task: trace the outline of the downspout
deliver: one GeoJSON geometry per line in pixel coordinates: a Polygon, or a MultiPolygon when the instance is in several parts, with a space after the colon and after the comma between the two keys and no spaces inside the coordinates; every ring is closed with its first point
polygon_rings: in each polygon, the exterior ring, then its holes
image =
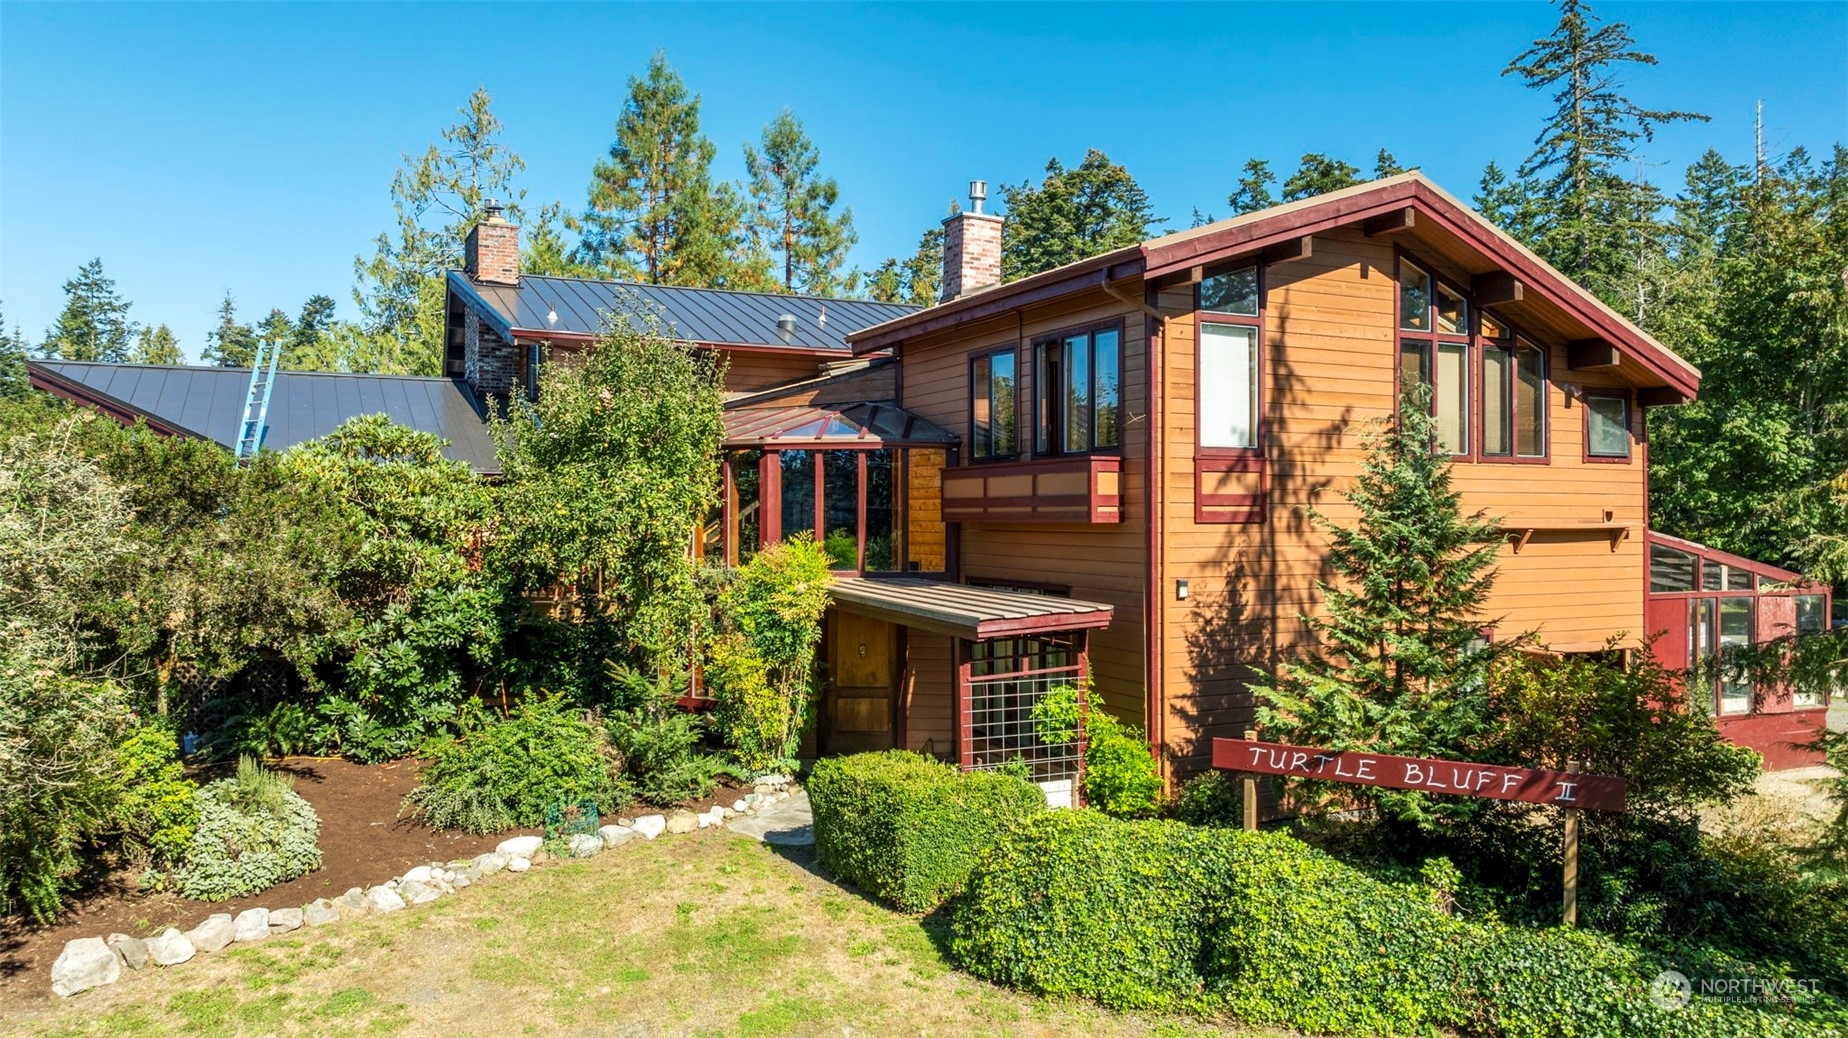
{"type": "Polygon", "coordinates": [[[1145,501],[1150,502],[1147,529],[1148,576],[1145,585],[1145,682],[1147,690],[1147,734],[1150,750],[1165,783],[1169,777],[1165,747],[1162,644],[1163,602],[1161,591],[1163,564],[1162,538],[1166,491],[1162,404],[1167,377],[1166,316],[1157,308],[1135,298],[1110,284],[1107,268],[1100,272],[1099,287],[1105,294],[1144,313],[1152,321],[1145,321],[1145,351],[1147,355],[1148,429],[1148,461],[1145,472],[1145,501]]]}

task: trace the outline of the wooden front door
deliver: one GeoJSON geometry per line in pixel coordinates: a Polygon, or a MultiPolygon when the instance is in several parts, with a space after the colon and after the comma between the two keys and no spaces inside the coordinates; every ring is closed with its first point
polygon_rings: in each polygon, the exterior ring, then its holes
{"type": "Polygon", "coordinates": [[[894,624],[836,609],[830,610],[828,630],[828,689],[824,701],[822,752],[836,754],[891,749],[896,745],[896,718],[899,677],[898,630],[894,624]]]}

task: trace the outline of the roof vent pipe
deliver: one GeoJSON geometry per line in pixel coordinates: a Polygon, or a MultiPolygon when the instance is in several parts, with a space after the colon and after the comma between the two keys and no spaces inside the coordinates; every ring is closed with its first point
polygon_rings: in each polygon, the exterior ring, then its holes
{"type": "Polygon", "coordinates": [[[987,186],[984,180],[972,180],[969,185],[969,194],[973,212],[979,214],[983,212],[983,204],[987,196],[987,186]]]}
{"type": "Polygon", "coordinates": [[[797,328],[797,318],[792,314],[784,313],[777,318],[776,324],[778,336],[786,343],[793,341],[797,328]]]}
{"type": "Polygon", "coordinates": [[[495,198],[485,198],[482,203],[485,219],[490,220],[497,220],[501,218],[504,210],[500,203],[495,198]]]}

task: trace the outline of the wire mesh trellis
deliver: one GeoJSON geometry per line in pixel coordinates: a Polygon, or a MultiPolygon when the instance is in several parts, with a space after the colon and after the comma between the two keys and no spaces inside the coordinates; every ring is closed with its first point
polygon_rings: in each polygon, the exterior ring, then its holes
{"type": "Polygon", "coordinates": [[[1080,666],[1065,667],[970,678],[968,688],[971,729],[972,769],[993,770],[1017,759],[1024,762],[1035,783],[1066,783],[1067,792],[1075,786],[1080,775],[1083,739],[1082,721],[1071,733],[1072,739],[1047,742],[1048,729],[1034,722],[1034,709],[1052,690],[1078,686],[1083,678],[1080,666]]]}

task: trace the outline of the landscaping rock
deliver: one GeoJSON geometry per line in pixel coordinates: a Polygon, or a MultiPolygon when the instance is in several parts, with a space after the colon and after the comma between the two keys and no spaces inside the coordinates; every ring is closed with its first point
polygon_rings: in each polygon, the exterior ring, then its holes
{"type": "Polygon", "coordinates": [[[471,879],[465,874],[461,875],[457,875],[452,884],[453,888],[457,890],[465,889],[471,885],[471,879]]]}
{"type": "Polygon", "coordinates": [[[406,878],[398,887],[396,893],[401,898],[401,905],[417,905],[436,900],[441,896],[441,891],[431,884],[406,878]]]}
{"type": "Polygon", "coordinates": [[[370,910],[369,903],[362,888],[355,887],[333,900],[333,906],[342,919],[367,916],[370,910]]]}
{"type": "Polygon", "coordinates": [[[420,883],[427,883],[433,878],[434,872],[430,866],[417,866],[406,872],[402,878],[403,881],[414,881],[420,883]]]}
{"type": "Polygon", "coordinates": [[[53,993],[61,997],[67,997],[88,989],[113,983],[120,977],[123,962],[102,938],[77,938],[68,943],[53,964],[51,975],[53,993]]]}
{"type": "Polygon", "coordinates": [[[754,795],[763,798],[767,798],[774,792],[774,788],[770,786],[762,784],[754,785],[754,795]]]}
{"type": "Polygon", "coordinates": [[[146,941],[122,933],[114,933],[105,938],[105,943],[117,953],[128,967],[134,970],[140,970],[147,965],[149,954],[146,941]]]}
{"type": "Polygon", "coordinates": [[[626,817],[619,817],[614,823],[617,827],[629,829],[634,827],[634,820],[626,817]]]}
{"type": "Polygon", "coordinates": [[[532,859],[543,847],[543,839],[539,836],[527,835],[508,839],[497,846],[496,852],[511,858],[521,858],[532,859]]]}
{"type": "Polygon", "coordinates": [[[396,890],[381,886],[372,888],[366,892],[366,900],[369,910],[380,913],[386,913],[402,909],[406,907],[405,901],[396,890]]]}
{"type": "Polygon", "coordinates": [[[529,859],[517,857],[511,860],[507,866],[507,871],[514,873],[523,873],[527,871],[531,868],[531,863],[529,859]]]}
{"type": "Polygon", "coordinates": [[[333,902],[323,898],[310,903],[304,910],[303,919],[307,926],[321,926],[338,920],[340,916],[333,902]]]}
{"type": "Polygon", "coordinates": [[[786,786],[790,784],[792,780],[788,774],[773,773],[757,776],[754,780],[754,784],[776,787],[786,786]]]}
{"type": "Polygon", "coordinates": [[[667,830],[667,820],[661,814],[652,814],[636,818],[633,823],[633,829],[646,839],[652,840],[667,830]]]}
{"type": "Polygon", "coordinates": [[[701,816],[697,816],[689,811],[677,811],[666,820],[666,831],[675,834],[684,834],[703,827],[700,822],[701,816]]]}
{"type": "Polygon", "coordinates": [[[472,867],[479,870],[482,876],[492,875],[506,868],[509,860],[509,856],[496,852],[490,852],[478,856],[472,860],[472,867]]]}
{"type": "Polygon", "coordinates": [[[299,908],[286,908],[270,911],[269,916],[269,927],[272,934],[286,933],[298,929],[304,924],[305,916],[303,909],[299,908]]]}
{"type": "Polygon", "coordinates": [[[621,846],[635,836],[633,829],[612,825],[605,825],[599,831],[599,835],[604,845],[608,848],[615,848],[621,846]]]}
{"type": "Polygon", "coordinates": [[[194,957],[197,950],[190,938],[170,926],[146,942],[149,959],[156,965],[163,967],[177,965],[188,961],[194,957]]]}
{"type": "Polygon", "coordinates": [[[582,858],[598,855],[604,848],[604,843],[601,835],[586,833],[577,833],[570,836],[568,843],[569,850],[572,857],[582,858]]]}
{"type": "Polygon", "coordinates": [[[185,934],[197,950],[208,954],[221,950],[234,940],[236,931],[230,914],[221,913],[213,915],[185,934]]]}
{"type": "Polygon", "coordinates": [[[737,813],[741,814],[747,811],[751,805],[746,799],[738,799],[732,806],[731,810],[737,813]]]}
{"type": "Polygon", "coordinates": [[[253,908],[240,913],[234,921],[234,941],[251,942],[267,938],[270,934],[269,927],[269,911],[264,908],[253,908]]]}

